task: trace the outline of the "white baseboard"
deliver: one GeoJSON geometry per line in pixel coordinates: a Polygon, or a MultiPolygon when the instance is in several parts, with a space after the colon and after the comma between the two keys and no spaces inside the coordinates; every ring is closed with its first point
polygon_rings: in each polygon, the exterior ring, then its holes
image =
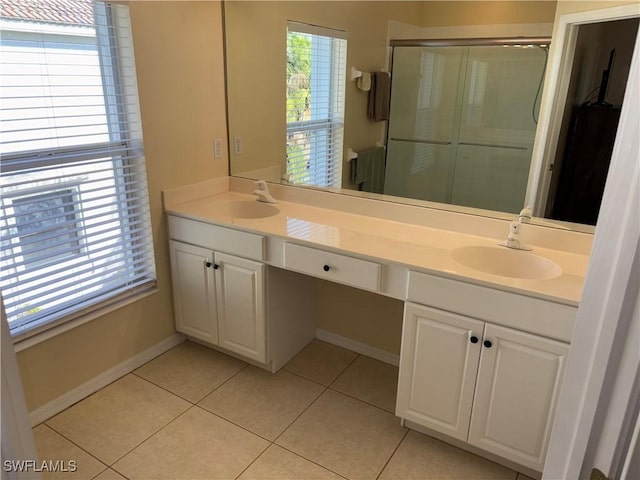
{"type": "Polygon", "coordinates": [[[121,377],[129,373],[152,359],[177,345],[186,339],[183,334],[176,333],[138,354],[120,363],[90,380],[69,391],[46,404],[29,413],[29,417],[32,427],[37,425],[47,420],[77,402],[92,394],[121,377]]]}
{"type": "Polygon", "coordinates": [[[316,329],[316,338],[325,342],[348,349],[355,352],[395,366],[399,366],[399,355],[393,354],[384,350],[353,340],[322,329],[316,329]]]}

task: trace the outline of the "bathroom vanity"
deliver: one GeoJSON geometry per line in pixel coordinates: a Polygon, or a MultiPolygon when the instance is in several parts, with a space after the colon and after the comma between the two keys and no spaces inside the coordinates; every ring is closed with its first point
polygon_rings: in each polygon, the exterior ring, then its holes
{"type": "Polygon", "coordinates": [[[491,458],[504,459],[537,472],[542,469],[588,259],[589,237],[571,232],[526,225],[534,252],[519,252],[497,246],[497,240],[508,231],[508,222],[402,205],[393,205],[354,197],[349,199],[329,193],[277,186],[274,195],[280,202],[275,205],[258,203],[251,194],[252,182],[231,177],[164,192],[165,210],[167,214],[176,323],[177,330],[193,338],[275,372],[315,337],[315,327],[304,313],[309,277],[320,278],[405,301],[396,414],[409,426],[464,445],[491,458]],[[483,263],[483,255],[498,256],[483,263]]]}

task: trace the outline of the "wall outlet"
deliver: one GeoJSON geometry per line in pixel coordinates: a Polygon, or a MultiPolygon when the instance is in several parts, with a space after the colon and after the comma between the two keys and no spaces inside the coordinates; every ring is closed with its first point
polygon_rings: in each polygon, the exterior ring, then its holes
{"type": "Polygon", "coordinates": [[[242,140],[240,136],[234,136],[233,140],[234,150],[234,154],[237,155],[241,155],[242,153],[242,140]]]}
{"type": "Polygon", "coordinates": [[[223,154],[223,144],[222,139],[218,138],[214,139],[214,159],[218,159],[222,158],[223,154]]]}

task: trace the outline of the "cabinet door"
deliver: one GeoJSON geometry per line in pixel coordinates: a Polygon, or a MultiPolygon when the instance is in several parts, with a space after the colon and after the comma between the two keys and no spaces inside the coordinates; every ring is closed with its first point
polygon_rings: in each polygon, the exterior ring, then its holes
{"type": "Polygon", "coordinates": [[[466,441],[467,437],[471,408],[480,352],[480,342],[472,343],[472,338],[481,340],[484,323],[473,319],[409,303],[405,303],[405,308],[396,415],[456,438],[466,441]]]}
{"type": "Polygon", "coordinates": [[[213,268],[207,267],[207,262],[213,263],[211,250],[171,240],[170,245],[170,257],[176,327],[178,331],[213,344],[217,344],[218,340],[217,320],[213,268]]]}
{"type": "Polygon", "coordinates": [[[215,262],[218,268],[215,270],[218,311],[219,345],[229,350],[266,364],[266,320],[264,298],[264,265],[260,263],[225,254],[215,252],[215,262]]]}
{"type": "Polygon", "coordinates": [[[468,443],[541,472],[543,466],[560,386],[569,346],[563,343],[502,327],[487,324],[484,338],[485,344],[482,350],[468,443]]]}

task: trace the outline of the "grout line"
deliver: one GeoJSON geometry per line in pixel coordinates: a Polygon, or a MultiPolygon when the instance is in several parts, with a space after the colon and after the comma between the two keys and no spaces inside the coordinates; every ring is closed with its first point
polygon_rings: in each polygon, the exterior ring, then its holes
{"type": "Polygon", "coordinates": [[[345,476],[331,469],[326,466],[321,464],[298,453],[288,448],[281,445],[275,444],[274,443],[275,446],[283,449],[289,452],[290,453],[295,455],[326,470],[333,473],[338,476],[347,480],[350,480],[345,476]]]}
{"type": "Polygon", "coordinates": [[[300,374],[286,369],[286,365],[281,368],[281,370],[286,372],[317,384],[329,389],[331,385],[353,364],[357,358],[361,356],[355,352],[352,353],[356,353],[356,357],[351,361],[338,373],[336,377],[327,384],[322,383],[314,379],[304,376],[300,374]]]}
{"type": "MultiPolygon", "coordinates": [[[[343,368],[343,369],[336,377],[333,381],[329,383],[328,387],[330,388],[348,369],[361,355],[360,354],[356,354],[356,355],[352,361],[347,365],[343,368]]],[[[352,352],[355,353],[357,352],[352,352]]]]}
{"type": "MultiPolygon", "coordinates": [[[[195,405],[199,405],[199,403],[214,392],[216,391],[229,382],[243,371],[248,368],[251,364],[245,363],[243,367],[241,368],[228,378],[210,391],[199,400],[195,403],[195,405]]],[[[234,357],[229,357],[232,358],[234,357]]]]}
{"type": "Polygon", "coordinates": [[[141,380],[142,380],[151,384],[161,389],[166,392],[171,394],[187,402],[192,405],[194,405],[194,403],[190,400],[183,397],[177,393],[169,390],[165,387],[154,382],[140,375],[133,372],[130,373],[141,380]]]}
{"type": "Polygon", "coordinates": [[[376,477],[376,480],[378,480],[385,469],[400,447],[402,443],[403,443],[409,432],[409,431],[410,430],[405,427],[402,428],[406,428],[406,430],[402,438],[389,457],[380,471],[376,477]]]}
{"type": "Polygon", "coordinates": [[[328,387],[324,386],[324,390],[294,419],[292,421],[273,441],[273,443],[276,443],[284,433],[294,425],[302,415],[304,415],[328,390],[328,387]]]}
{"type": "MultiPolygon", "coordinates": [[[[75,442],[51,426],[44,422],[38,425],[43,425],[51,430],[80,449],[88,455],[97,460],[101,464],[106,466],[105,470],[109,468],[109,465],[105,462],[101,460],[97,457],[75,442]]],[[[100,474],[105,471],[103,470],[97,475],[101,475],[100,474]]]]}
{"type": "Polygon", "coordinates": [[[207,413],[215,416],[222,420],[231,424],[241,429],[270,443],[273,441],[255,432],[248,429],[248,428],[241,425],[227,418],[226,418],[219,414],[211,411],[200,405],[193,405],[207,413]]]}
{"type": "Polygon", "coordinates": [[[177,416],[161,427],[148,436],[143,440],[137,444],[127,452],[118,458],[110,465],[110,469],[111,468],[124,476],[124,475],[114,467],[115,464],[130,454],[136,449],[152,437],[184,415],[193,408],[196,406],[192,405],[177,416]]]}
{"type": "Polygon", "coordinates": [[[271,441],[260,454],[243,469],[238,475],[233,478],[237,479],[255,463],[273,444],[271,441]]]}
{"type": "Polygon", "coordinates": [[[395,411],[390,411],[384,408],[359,398],[352,394],[335,389],[336,388],[326,387],[333,392],[341,394],[347,397],[358,401],[364,404],[375,408],[385,413],[390,414],[395,416],[395,411]]]}
{"type": "Polygon", "coordinates": [[[232,375],[220,384],[211,390],[201,398],[195,402],[180,395],[180,394],[168,389],[168,388],[134,372],[130,373],[141,379],[183,400],[188,402],[193,405],[196,405],[209,395],[226,383],[238,374],[248,366],[245,362],[245,365],[232,375]]]}
{"type": "Polygon", "coordinates": [[[107,466],[105,466],[107,467],[96,475],[92,477],[91,476],[91,480],[93,480],[97,478],[97,477],[101,475],[105,472],[111,467],[107,466]]]}
{"type": "Polygon", "coordinates": [[[295,372],[289,371],[284,369],[284,366],[280,371],[284,371],[289,374],[294,375],[299,378],[306,380],[320,386],[324,388],[328,388],[328,385],[322,383],[318,381],[304,376],[295,372]]]}

